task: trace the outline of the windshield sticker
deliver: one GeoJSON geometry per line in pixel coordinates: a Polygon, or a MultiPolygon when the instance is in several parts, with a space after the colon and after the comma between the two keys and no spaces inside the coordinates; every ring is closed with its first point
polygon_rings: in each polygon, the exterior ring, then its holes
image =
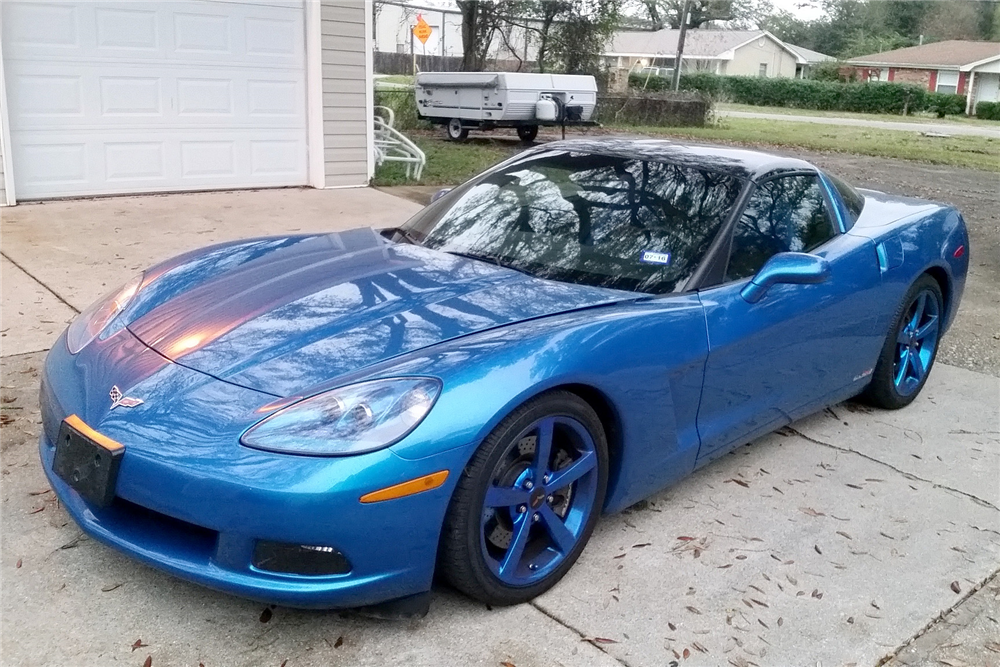
{"type": "Polygon", "coordinates": [[[650,251],[643,251],[640,258],[640,262],[664,265],[670,264],[671,257],[670,253],[666,253],[650,251]]]}

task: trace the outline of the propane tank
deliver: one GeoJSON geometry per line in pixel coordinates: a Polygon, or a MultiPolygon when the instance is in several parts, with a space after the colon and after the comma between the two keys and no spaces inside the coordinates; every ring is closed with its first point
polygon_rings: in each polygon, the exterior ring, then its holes
{"type": "Polygon", "coordinates": [[[535,107],[535,116],[537,121],[549,121],[549,122],[557,120],[558,114],[558,107],[555,101],[550,98],[545,98],[537,100],[535,107]]]}

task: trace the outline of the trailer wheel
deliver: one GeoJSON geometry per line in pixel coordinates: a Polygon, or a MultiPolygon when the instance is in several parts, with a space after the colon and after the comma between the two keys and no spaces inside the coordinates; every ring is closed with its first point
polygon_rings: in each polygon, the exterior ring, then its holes
{"type": "Polygon", "coordinates": [[[469,133],[469,129],[462,126],[462,121],[457,118],[451,118],[447,125],[447,133],[450,140],[457,141],[461,141],[466,139],[469,133]]]}
{"type": "Polygon", "coordinates": [[[518,136],[522,142],[527,143],[533,142],[537,135],[539,129],[537,125],[521,125],[517,127],[517,132],[518,136]]]}

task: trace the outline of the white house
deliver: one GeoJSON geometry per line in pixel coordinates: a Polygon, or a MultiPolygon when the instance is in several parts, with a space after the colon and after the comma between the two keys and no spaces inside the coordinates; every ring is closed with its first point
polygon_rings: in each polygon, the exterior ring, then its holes
{"type": "MultiPolygon", "coordinates": [[[[432,1],[380,0],[375,5],[375,49],[381,52],[456,57],[461,58],[463,54],[462,29],[462,17],[457,5],[449,0],[432,1]],[[420,16],[431,28],[431,33],[426,43],[422,43],[413,36],[413,29],[420,16]]],[[[533,33],[516,26],[506,26],[504,35],[494,34],[488,54],[491,59],[534,61],[537,57],[537,39],[532,40],[533,33]]]]}
{"type": "MultiPolygon", "coordinates": [[[[766,31],[760,30],[749,31],[700,29],[687,31],[682,59],[682,71],[705,71],[723,75],[734,75],[794,78],[802,73],[802,66],[810,64],[806,58],[766,31]]],[[[656,31],[617,32],[602,57],[609,67],[630,69],[652,65],[673,66],[680,30],[665,29],[656,31]]]]}
{"type": "Polygon", "coordinates": [[[56,0],[52,2],[5,0],[0,4],[2,31],[0,47],[0,203],[60,197],[304,185],[321,188],[366,185],[374,172],[372,101],[372,0],[152,0],[146,1],[56,0]]]}

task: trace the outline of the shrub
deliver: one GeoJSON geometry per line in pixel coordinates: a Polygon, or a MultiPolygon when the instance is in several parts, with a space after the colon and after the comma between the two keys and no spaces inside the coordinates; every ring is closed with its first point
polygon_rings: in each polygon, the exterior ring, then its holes
{"type": "Polygon", "coordinates": [[[1000,102],[978,102],[975,108],[975,114],[977,118],[988,120],[1000,120],[1000,102]]]}
{"type": "Polygon", "coordinates": [[[838,82],[842,80],[840,71],[843,64],[839,61],[826,61],[813,66],[810,71],[809,78],[813,80],[838,82]]]}
{"type": "Polygon", "coordinates": [[[622,96],[601,95],[598,99],[596,120],[605,124],[670,127],[704,127],[712,105],[708,97],[696,94],[667,92],[622,96]]]}
{"type": "Polygon", "coordinates": [[[966,100],[964,95],[941,93],[934,92],[926,94],[926,104],[925,109],[936,114],[938,118],[942,118],[948,115],[960,115],[965,113],[966,100]]]}
{"type": "Polygon", "coordinates": [[[374,105],[388,107],[395,113],[394,126],[398,130],[403,131],[430,126],[428,124],[418,119],[414,90],[374,90],[374,105]]]}
{"type": "MultiPolygon", "coordinates": [[[[844,83],[827,81],[780,78],[721,76],[704,73],[681,75],[680,90],[697,91],[716,99],[751,105],[873,113],[910,113],[925,109],[927,93],[923,88],[915,85],[877,82],[863,83],[844,83]]],[[[662,82],[656,77],[650,77],[646,90],[657,90],[669,87],[669,82],[662,82]]],[[[630,79],[630,85],[641,88],[645,78],[634,74],[630,79]]]]}

